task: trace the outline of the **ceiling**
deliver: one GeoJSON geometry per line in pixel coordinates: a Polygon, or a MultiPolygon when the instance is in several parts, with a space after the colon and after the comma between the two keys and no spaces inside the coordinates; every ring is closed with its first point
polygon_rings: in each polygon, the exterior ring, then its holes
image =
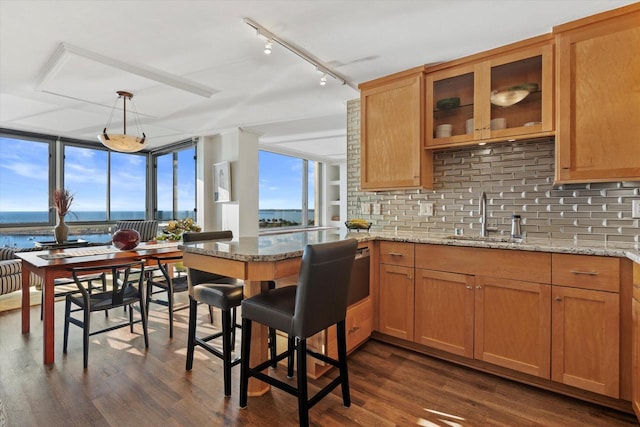
{"type": "MultiPolygon", "coordinates": [[[[93,141],[107,123],[119,89],[134,92],[134,104],[151,149],[196,136],[217,134],[239,127],[259,134],[262,147],[283,153],[304,155],[312,159],[338,161],[346,158],[346,101],[358,98],[357,84],[422,64],[442,62],[552,31],[552,26],[630,3],[634,1],[602,0],[393,0],[185,1],[60,1],[0,0],[0,127],[93,141]],[[263,53],[264,42],[243,19],[250,18],[280,38],[313,55],[324,65],[350,82],[344,85],[330,77],[325,87],[319,84],[321,75],[312,65],[275,43],[271,56],[263,53]]],[[[122,130],[122,112],[116,111],[110,129],[114,133],[122,130]]],[[[128,134],[135,133],[135,126],[128,122],[128,134]]]]}

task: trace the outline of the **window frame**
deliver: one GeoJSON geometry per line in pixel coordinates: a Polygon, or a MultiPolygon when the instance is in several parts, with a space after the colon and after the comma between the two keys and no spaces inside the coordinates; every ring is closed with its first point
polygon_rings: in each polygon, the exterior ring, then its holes
{"type": "Polygon", "coordinates": [[[194,168],[193,185],[194,191],[193,210],[193,214],[192,218],[197,219],[197,204],[198,200],[197,187],[197,139],[193,139],[179,142],[151,151],[149,160],[151,165],[149,178],[150,186],[151,209],[150,217],[161,222],[180,219],[175,216],[179,210],[177,189],[178,181],[178,152],[189,149],[193,149],[193,164],[194,168]],[[172,199],[172,219],[162,219],[158,218],[158,183],[157,178],[158,158],[168,154],[172,154],[172,181],[172,186],[173,190],[172,199]]]}

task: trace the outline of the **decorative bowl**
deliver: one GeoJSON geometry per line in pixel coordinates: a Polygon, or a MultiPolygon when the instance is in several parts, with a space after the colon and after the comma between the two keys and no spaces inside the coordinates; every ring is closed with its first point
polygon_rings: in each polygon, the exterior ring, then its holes
{"type": "Polygon", "coordinates": [[[369,230],[372,224],[371,222],[363,220],[350,220],[345,222],[345,226],[350,230],[357,230],[358,232],[361,230],[369,230]]]}
{"type": "Polygon", "coordinates": [[[530,91],[526,89],[519,89],[515,90],[493,91],[492,90],[490,99],[492,104],[503,107],[511,106],[521,101],[529,95],[530,91]]]}
{"type": "Polygon", "coordinates": [[[130,250],[135,248],[139,244],[140,240],[140,235],[137,230],[129,229],[123,229],[115,232],[112,237],[112,243],[115,248],[122,250],[130,250]]]}
{"type": "Polygon", "coordinates": [[[451,98],[447,98],[439,100],[436,103],[436,108],[440,110],[446,110],[458,107],[460,104],[460,98],[458,97],[453,97],[451,98]]]}

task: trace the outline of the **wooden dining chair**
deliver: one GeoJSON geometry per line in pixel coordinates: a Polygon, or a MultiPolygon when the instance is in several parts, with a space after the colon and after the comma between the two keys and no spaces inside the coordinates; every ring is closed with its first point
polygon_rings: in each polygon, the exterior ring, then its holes
{"type": "Polygon", "coordinates": [[[144,272],[144,261],[136,261],[131,263],[92,267],[77,267],[71,269],[72,276],[81,293],[66,294],[64,330],[63,353],[67,354],[69,329],[70,322],[83,329],[83,361],[85,370],[88,365],[89,337],[98,334],[129,326],[132,334],[134,324],[141,322],[143,329],[145,348],[148,348],[148,338],[146,305],[143,298],[144,272]],[[91,331],[91,312],[105,311],[113,308],[129,306],[129,321],[116,324],[99,330],[91,331]],[[81,277],[88,274],[97,274],[104,288],[111,288],[106,291],[98,292],[90,292],[81,277]],[[132,305],[139,303],[141,318],[134,322],[133,315],[134,311],[132,305]],[[82,319],[71,316],[75,312],[82,312],[82,319]],[[138,278],[133,281],[132,276],[133,275],[138,278]],[[132,273],[135,268],[138,272],[132,273]]]}

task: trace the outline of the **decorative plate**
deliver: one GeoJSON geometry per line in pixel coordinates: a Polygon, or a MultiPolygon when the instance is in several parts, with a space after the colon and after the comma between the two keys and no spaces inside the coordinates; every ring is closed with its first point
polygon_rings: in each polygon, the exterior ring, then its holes
{"type": "Polygon", "coordinates": [[[458,107],[460,104],[460,98],[458,97],[451,97],[453,98],[448,98],[442,99],[437,101],[436,104],[437,109],[442,110],[446,110],[458,107]]]}

